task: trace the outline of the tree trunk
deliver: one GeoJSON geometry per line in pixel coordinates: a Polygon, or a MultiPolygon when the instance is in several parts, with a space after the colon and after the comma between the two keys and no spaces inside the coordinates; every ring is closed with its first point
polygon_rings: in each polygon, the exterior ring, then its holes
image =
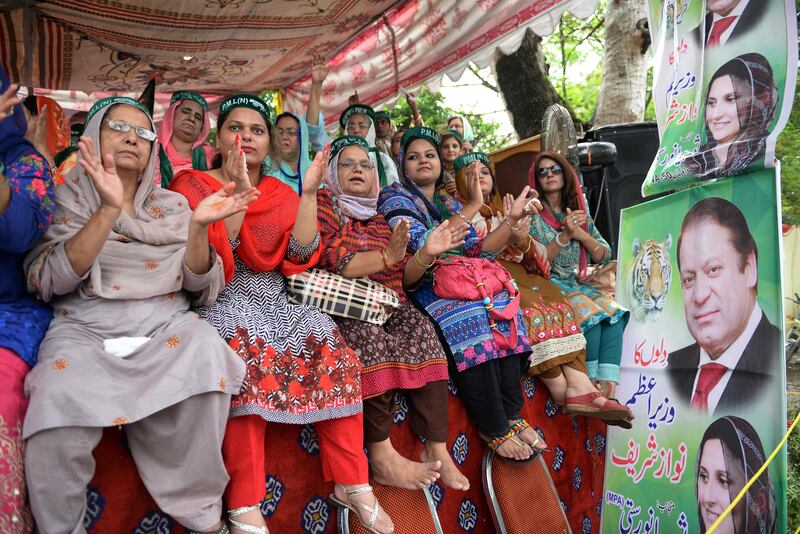
{"type": "Polygon", "coordinates": [[[497,84],[504,99],[514,127],[521,140],[541,133],[542,118],[547,107],[554,103],[558,103],[564,106],[572,113],[570,106],[558,94],[548,79],[548,67],[541,49],[541,38],[528,29],[519,50],[509,55],[502,55],[496,60],[494,68],[497,84]]]}
{"type": "Polygon", "coordinates": [[[594,121],[595,127],[618,123],[637,122],[643,120],[645,110],[646,94],[647,60],[645,53],[649,39],[647,32],[645,3],[641,0],[609,0],[605,20],[606,35],[605,40],[603,77],[597,100],[594,121]]]}

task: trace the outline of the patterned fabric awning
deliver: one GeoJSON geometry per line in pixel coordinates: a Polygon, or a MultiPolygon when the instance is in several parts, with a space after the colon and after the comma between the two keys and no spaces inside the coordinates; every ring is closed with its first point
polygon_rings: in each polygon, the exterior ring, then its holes
{"type": "Polygon", "coordinates": [[[377,104],[398,98],[400,87],[411,90],[423,84],[436,86],[444,72],[457,79],[470,60],[487,65],[498,48],[507,53],[517,48],[527,27],[542,35],[551,33],[565,8],[580,17],[593,13],[595,0],[192,0],[56,0],[12,3],[11,11],[0,10],[0,62],[13,80],[38,88],[98,92],[139,92],[155,76],[159,93],[189,88],[207,93],[259,92],[269,88],[283,90],[287,109],[304,110],[310,83],[310,66],[313,53],[323,54],[332,70],[323,87],[323,108],[328,114],[326,122],[347,105],[347,98],[356,89],[363,103],[377,104]]]}

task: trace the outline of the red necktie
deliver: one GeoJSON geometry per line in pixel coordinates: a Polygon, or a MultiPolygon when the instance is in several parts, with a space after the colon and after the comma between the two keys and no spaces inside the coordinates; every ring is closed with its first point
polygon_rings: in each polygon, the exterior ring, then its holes
{"type": "Polygon", "coordinates": [[[733,23],[738,18],[735,16],[728,16],[720,19],[713,23],[709,35],[706,46],[711,47],[716,46],[720,46],[720,40],[722,35],[733,23]]]}
{"type": "Polygon", "coordinates": [[[713,389],[720,381],[728,369],[726,366],[716,363],[708,363],[701,366],[696,388],[691,403],[691,408],[708,413],[708,396],[713,389]]]}

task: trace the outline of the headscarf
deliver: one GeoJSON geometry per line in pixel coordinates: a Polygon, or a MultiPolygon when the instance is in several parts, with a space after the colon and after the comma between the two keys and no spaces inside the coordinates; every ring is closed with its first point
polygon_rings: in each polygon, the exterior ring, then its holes
{"type": "Polygon", "coordinates": [[[396,127],[388,111],[382,110],[375,112],[375,121],[381,120],[385,120],[389,121],[389,134],[384,138],[377,138],[377,133],[376,135],[375,146],[380,150],[391,158],[392,156],[391,150],[392,138],[396,131],[396,127]]]}
{"type": "MultiPolygon", "coordinates": [[[[302,179],[311,164],[310,153],[310,149],[309,132],[306,120],[290,112],[284,112],[276,117],[275,124],[283,117],[293,117],[298,123],[298,155],[297,166],[299,172],[295,173],[292,167],[284,161],[280,160],[277,164],[273,159],[273,155],[267,155],[262,165],[261,171],[262,175],[274,176],[293,189],[297,191],[298,195],[302,194],[302,179]]],[[[281,158],[276,144],[274,157],[281,158]]],[[[275,131],[275,139],[279,140],[275,131]]]]}
{"type": "MultiPolygon", "coordinates": [[[[466,182],[465,170],[467,166],[479,161],[488,167],[489,163],[488,156],[482,152],[471,152],[457,158],[454,162],[455,179],[457,194],[459,198],[463,203],[468,197],[466,182]]],[[[491,217],[497,214],[501,214],[503,210],[502,198],[497,193],[496,185],[493,177],[493,183],[488,204],[484,202],[480,209],[480,214],[485,218],[491,217]]]]}
{"type": "MultiPolygon", "coordinates": [[[[717,419],[706,430],[699,445],[696,470],[696,480],[699,473],[705,442],[718,438],[722,444],[723,458],[727,472],[733,465],[740,469],[744,478],[739,486],[729,485],[730,501],[736,497],[746,482],[752,478],[765,462],[765,452],[759,436],[753,427],[744,419],[734,416],[728,416],[717,419]]],[[[746,493],[745,497],[737,506],[731,516],[735,522],[735,511],[741,510],[744,524],[734,524],[735,531],[750,534],[774,534],[776,525],[776,506],[774,490],[771,478],[767,469],[755,482],[746,493]],[[765,510],[761,510],[759,504],[761,491],[766,502],[765,510]]],[[[701,534],[706,532],[700,513],[699,493],[697,494],[698,514],[701,534]]]]}
{"type": "Polygon", "coordinates": [[[363,197],[349,195],[342,192],[338,177],[338,162],[341,151],[350,146],[358,146],[362,148],[369,158],[369,146],[365,140],[359,137],[347,135],[338,138],[332,142],[328,170],[325,179],[325,187],[332,193],[334,202],[344,220],[354,219],[363,221],[368,220],[375,216],[380,189],[378,176],[375,168],[366,174],[368,179],[371,173],[373,184],[367,196],[363,197]]]}
{"type": "Polygon", "coordinates": [[[736,97],[737,112],[740,130],[735,140],[728,146],[727,161],[718,162],[713,150],[719,143],[715,140],[708,126],[708,122],[704,119],[706,143],[684,161],[692,174],[699,178],[710,178],[741,174],[756,160],[764,156],[768,130],[775,116],[778,100],[778,90],[771,66],[765,57],[756,53],[749,53],[734,58],[722,65],[714,74],[709,83],[706,95],[706,104],[713,81],[724,76],[730,76],[736,97]]]}
{"type": "Polygon", "coordinates": [[[374,123],[375,117],[375,113],[372,107],[364,104],[354,104],[345,109],[340,116],[340,125],[344,131],[345,136],[347,133],[347,126],[351,117],[356,114],[360,114],[366,116],[370,122],[368,132],[365,138],[370,148],[370,156],[378,172],[381,188],[385,187],[388,183],[386,173],[381,156],[381,152],[375,145],[376,139],[376,135],[374,123]]]}
{"type": "Polygon", "coordinates": [[[165,113],[158,136],[161,146],[159,164],[159,168],[161,176],[161,186],[167,188],[174,176],[178,172],[187,168],[192,168],[200,170],[207,170],[211,165],[215,152],[213,148],[204,144],[208,137],[210,130],[210,121],[207,101],[199,94],[192,91],[178,91],[172,95],[169,106],[165,113]],[[192,101],[200,105],[203,110],[203,123],[200,133],[192,146],[191,161],[186,160],[178,154],[172,143],[175,113],[182,102],[188,100],[192,101]]]}
{"type": "MultiPolygon", "coordinates": [[[[587,213],[586,222],[580,227],[585,231],[589,232],[588,223],[589,214],[578,177],[572,165],[560,154],[549,152],[540,152],[536,154],[529,170],[529,184],[531,188],[538,190],[537,185],[536,169],[542,159],[551,159],[562,167],[564,184],[569,180],[573,181],[576,199],[567,199],[567,203],[576,205],[578,209],[587,213]]],[[[539,214],[545,222],[556,231],[560,231],[563,225],[555,215],[553,209],[545,198],[540,198],[545,208],[539,214]]],[[[578,280],[584,280],[588,273],[588,252],[582,244],[576,243],[580,248],[580,253],[578,269],[578,280]]]]}
{"type": "Polygon", "coordinates": [[[40,114],[45,106],[47,107],[47,115],[45,119],[46,129],[46,142],[49,152],[54,155],[66,149],[71,144],[71,132],[70,123],[66,116],[62,107],[54,100],[45,96],[36,96],[37,110],[40,114]]]}
{"type": "Polygon", "coordinates": [[[474,141],[474,136],[473,131],[471,125],[464,115],[455,115],[448,118],[447,123],[448,125],[452,119],[458,118],[463,122],[464,132],[461,136],[462,140],[472,142],[474,141]]]}
{"type": "MultiPolygon", "coordinates": [[[[182,274],[188,227],[191,214],[185,198],[162,188],[153,182],[157,162],[158,142],[154,141],[133,201],[134,215],[121,212],[89,272],[89,278],[82,283],[80,290],[86,294],[114,300],[142,299],[177,291],[182,288],[182,274]],[[147,270],[147,283],[143,284],[138,273],[147,270]]],[[[63,164],[61,170],[65,176],[64,183],[56,188],[56,212],[53,223],[38,244],[25,259],[29,290],[36,291],[47,301],[53,296],[52,289],[40,275],[44,260],[56,246],[65,243],[83,228],[100,206],[100,197],[88,175],[78,163],[78,154],[73,154],[63,164]]],[[[105,116],[113,105],[129,105],[146,113],[154,131],[155,127],[145,108],[135,100],[125,97],[110,97],[99,100],[89,112],[84,135],[92,139],[96,151],[100,152],[100,129],[105,116]]]]}

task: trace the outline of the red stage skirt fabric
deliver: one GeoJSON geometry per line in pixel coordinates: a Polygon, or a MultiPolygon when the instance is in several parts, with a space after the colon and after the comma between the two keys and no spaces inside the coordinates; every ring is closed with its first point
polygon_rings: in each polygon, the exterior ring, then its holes
{"type": "MultiPolygon", "coordinates": [[[[544,437],[552,451],[544,456],[573,532],[584,534],[599,532],[606,438],[605,425],[597,420],[563,414],[541,381],[528,378],[523,380],[525,399],[523,415],[544,437]]],[[[267,472],[264,479],[268,494],[261,507],[272,533],[336,533],[335,510],[326,500],[333,487],[324,481],[318,459],[319,447],[312,427],[270,423],[267,430],[267,472]]],[[[115,534],[122,532],[165,534],[183,532],[182,527],[158,509],[143,487],[126,446],[124,434],[116,429],[107,429],[94,454],[97,462],[96,474],[88,489],[88,503],[85,524],[91,534],[115,534]]],[[[478,436],[476,427],[469,422],[464,406],[455,395],[452,383],[450,389],[448,446],[456,463],[470,480],[471,489],[465,493],[435,484],[431,489],[445,533],[494,533],[491,515],[482,491],[481,470],[484,447],[478,436]]],[[[399,406],[391,439],[400,453],[417,460],[423,444],[409,429],[407,401],[400,395],[397,400],[399,406]]],[[[535,521],[535,503],[531,504],[531,522],[535,521]]]]}

